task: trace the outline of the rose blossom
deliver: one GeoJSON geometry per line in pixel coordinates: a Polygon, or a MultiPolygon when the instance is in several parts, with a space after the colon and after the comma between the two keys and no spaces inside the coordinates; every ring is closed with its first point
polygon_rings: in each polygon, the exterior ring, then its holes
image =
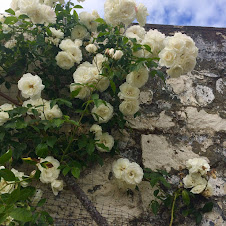
{"type": "Polygon", "coordinates": [[[103,103],[98,106],[99,107],[95,106],[92,110],[92,114],[95,120],[99,122],[100,123],[107,123],[113,116],[113,108],[111,104],[107,103],[106,104],[106,105],[103,103]]]}
{"type": "Polygon", "coordinates": [[[139,111],[139,101],[135,99],[131,99],[133,100],[125,100],[119,105],[119,109],[125,117],[126,116],[132,116],[139,111]]]}
{"type": "Polygon", "coordinates": [[[114,138],[106,132],[107,133],[104,133],[100,135],[99,134],[94,138],[98,140],[96,143],[98,144],[102,144],[109,149],[107,150],[105,149],[97,145],[96,144],[96,149],[101,152],[108,152],[113,148],[114,144],[114,138]]]}
{"type": "Polygon", "coordinates": [[[124,158],[121,158],[119,159],[113,163],[112,168],[114,176],[118,179],[121,179],[122,178],[122,174],[124,173],[126,168],[127,168],[130,163],[128,159],[124,158]]]}
{"type": "Polygon", "coordinates": [[[21,93],[24,98],[29,98],[36,99],[40,97],[41,96],[41,92],[44,88],[45,87],[42,83],[42,82],[41,78],[37,75],[33,76],[32,74],[28,73],[26,74],[24,74],[20,80],[18,82],[18,89],[21,90],[21,93]]]}

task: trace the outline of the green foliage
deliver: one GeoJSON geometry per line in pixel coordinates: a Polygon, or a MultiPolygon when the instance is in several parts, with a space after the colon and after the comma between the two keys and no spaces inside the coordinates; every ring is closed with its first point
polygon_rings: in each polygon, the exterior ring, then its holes
{"type": "Polygon", "coordinates": [[[169,183],[167,180],[169,176],[167,172],[162,170],[158,170],[154,171],[148,168],[144,170],[144,179],[150,182],[150,185],[154,188],[156,188],[153,193],[155,200],[151,200],[150,207],[153,212],[156,216],[161,209],[170,210],[171,214],[171,219],[170,226],[171,226],[175,217],[179,215],[186,217],[190,216],[195,218],[196,224],[200,224],[202,219],[202,214],[212,211],[213,206],[213,202],[208,202],[201,208],[197,207],[199,203],[199,195],[195,195],[186,189],[181,187],[176,187],[169,183]]]}

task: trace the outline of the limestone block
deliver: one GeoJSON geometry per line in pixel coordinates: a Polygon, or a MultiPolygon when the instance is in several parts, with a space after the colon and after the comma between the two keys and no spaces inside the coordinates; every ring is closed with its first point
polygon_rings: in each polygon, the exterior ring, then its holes
{"type": "Polygon", "coordinates": [[[192,158],[199,157],[198,155],[191,151],[192,148],[184,145],[176,146],[172,145],[167,141],[165,137],[161,135],[156,135],[150,134],[148,135],[142,135],[141,139],[142,153],[143,163],[145,168],[150,168],[153,170],[160,169],[164,169],[168,171],[169,172],[172,168],[178,170],[179,170],[180,167],[185,168],[185,164],[188,159],[192,158]]]}
{"type": "Polygon", "coordinates": [[[212,103],[215,98],[214,94],[213,93],[212,89],[206,86],[197,85],[195,89],[196,91],[196,97],[198,102],[201,106],[205,106],[211,103],[212,103]]]}
{"type": "Polygon", "coordinates": [[[200,130],[211,131],[217,132],[215,131],[226,131],[226,120],[221,118],[218,114],[209,114],[204,110],[203,109],[199,111],[195,108],[193,107],[189,107],[185,109],[185,110],[187,117],[187,124],[188,128],[196,130],[200,130]]]}

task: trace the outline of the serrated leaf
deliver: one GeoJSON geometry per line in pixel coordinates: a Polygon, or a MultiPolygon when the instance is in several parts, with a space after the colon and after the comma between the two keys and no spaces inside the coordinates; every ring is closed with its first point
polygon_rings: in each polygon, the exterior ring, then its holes
{"type": "Polygon", "coordinates": [[[196,224],[200,224],[202,220],[202,216],[200,212],[196,212],[195,214],[196,224]]]}
{"type": "Polygon", "coordinates": [[[31,197],[35,194],[35,190],[37,190],[33,187],[27,187],[22,189],[21,188],[20,193],[19,200],[26,200],[30,197],[31,197]]]}
{"type": "Polygon", "coordinates": [[[7,16],[4,22],[6,24],[14,24],[19,20],[17,18],[13,16],[9,16],[8,18],[7,16]]]}
{"type": "Polygon", "coordinates": [[[90,141],[87,146],[86,150],[89,155],[91,155],[95,150],[95,145],[94,141],[90,141]]]}
{"type": "Polygon", "coordinates": [[[0,165],[3,165],[4,164],[11,159],[12,155],[12,151],[10,148],[7,152],[0,157],[0,165]]]}
{"type": "Polygon", "coordinates": [[[16,207],[18,208],[12,210],[9,214],[11,217],[18,221],[24,222],[28,222],[32,220],[32,212],[28,210],[25,208],[20,208],[16,207]]]}
{"type": "Polygon", "coordinates": [[[154,194],[154,195],[156,198],[159,193],[159,190],[157,190],[159,189],[155,190],[153,194],[154,194]]]}
{"type": "Polygon", "coordinates": [[[110,80],[110,85],[113,92],[115,95],[116,90],[116,86],[114,82],[115,81],[110,80]]]}

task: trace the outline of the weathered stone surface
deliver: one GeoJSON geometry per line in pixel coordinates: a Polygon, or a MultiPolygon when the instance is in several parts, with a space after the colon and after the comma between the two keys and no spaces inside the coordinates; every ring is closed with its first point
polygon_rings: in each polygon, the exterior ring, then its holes
{"type": "Polygon", "coordinates": [[[142,135],[141,139],[142,153],[143,163],[145,167],[146,168],[150,168],[154,170],[159,169],[165,169],[169,172],[172,168],[178,170],[185,167],[185,164],[188,159],[198,157],[198,155],[192,152],[192,148],[191,147],[182,145],[174,146],[169,143],[168,142],[165,137],[161,135],[156,135],[150,134],[148,135],[142,135]]]}

